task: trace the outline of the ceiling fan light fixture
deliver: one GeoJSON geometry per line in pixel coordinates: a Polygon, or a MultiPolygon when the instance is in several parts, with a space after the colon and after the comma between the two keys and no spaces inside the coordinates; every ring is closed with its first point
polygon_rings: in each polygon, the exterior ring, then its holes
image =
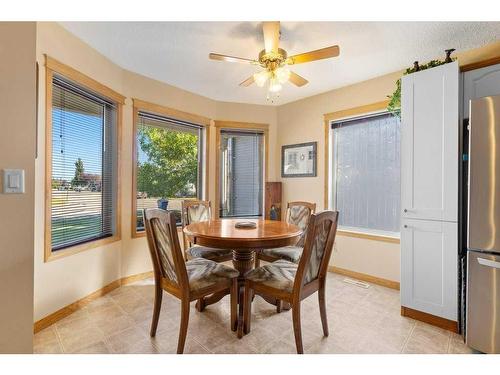
{"type": "Polygon", "coordinates": [[[253,75],[254,80],[258,87],[263,87],[268,79],[270,74],[269,73],[267,70],[263,70],[259,72],[258,72],[253,75]]]}
{"type": "Polygon", "coordinates": [[[254,83],[259,87],[267,87],[267,99],[272,102],[279,97],[279,93],[282,89],[282,85],[288,82],[297,87],[302,87],[308,83],[308,80],[296,73],[289,70],[289,65],[301,64],[319,60],[332,58],[338,56],[340,52],[339,45],[334,45],[316,50],[289,56],[286,50],[279,47],[279,43],[281,35],[280,28],[280,24],[277,20],[262,23],[262,29],[264,37],[264,44],[265,48],[259,52],[258,59],[251,59],[213,53],[209,53],[209,58],[213,60],[243,63],[258,66],[263,70],[255,73],[240,83],[239,86],[244,87],[248,87],[254,83]]]}
{"type": "Polygon", "coordinates": [[[287,66],[284,66],[277,68],[275,72],[275,75],[278,81],[282,84],[288,81],[290,76],[290,71],[287,66]]]}
{"type": "Polygon", "coordinates": [[[278,79],[277,79],[273,77],[270,81],[269,88],[269,92],[274,93],[281,91],[282,87],[282,86],[278,79]]]}

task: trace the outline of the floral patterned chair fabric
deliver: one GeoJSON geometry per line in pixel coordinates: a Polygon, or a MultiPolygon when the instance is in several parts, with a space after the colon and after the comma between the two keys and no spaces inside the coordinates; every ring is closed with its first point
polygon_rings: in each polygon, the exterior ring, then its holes
{"type": "Polygon", "coordinates": [[[190,289],[193,291],[198,291],[208,287],[225,279],[238,277],[239,272],[233,268],[207,259],[200,258],[196,258],[186,262],[186,266],[189,282],[190,289]]]}
{"type": "MultiPolygon", "coordinates": [[[[209,201],[197,201],[187,200],[182,202],[183,210],[183,227],[192,223],[211,220],[211,205],[209,201]]],[[[184,242],[185,246],[186,261],[189,258],[202,258],[212,260],[217,262],[221,262],[229,260],[232,258],[232,251],[229,249],[220,249],[196,245],[197,244],[190,244],[186,238],[184,242]]]]}
{"type": "Polygon", "coordinates": [[[178,282],[172,251],[172,243],[166,226],[158,219],[156,218],[151,220],[152,229],[154,234],[154,239],[158,252],[161,269],[162,277],[169,279],[173,283],[177,284],[178,282]]]}
{"type": "Polygon", "coordinates": [[[304,245],[306,232],[310,217],[314,210],[308,205],[295,204],[290,206],[287,210],[287,215],[286,220],[287,222],[298,226],[303,232],[299,240],[295,246],[303,247],[304,245]]]}
{"type": "Polygon", "coordinates": [[[262,254],[266,255],[270,257],[274,257],[286,260],[294,263],[298,263],[300,259],[302,252],[303,248],[298,246],[288,246],[284,247],[276,248],[262,250],[262,254]]]}
{"type": "Polygon", "coordinates": [[[315,208],[315,204],[307,202],[289,202],[285,219],[288,223],[297,225],[303,232],[295,246],[289,246],[280,248],[264,249],[258,254],[258,258],[267,261],[274,261],[280,259],[284,259],[296,263],[299,261],[305,241],[305,238],[309,221],[311,216],[314,212],[315,208]]]}
{"type": "Polygon", "coordinates": [[[254,269],[247,273],[245,277],[249,280],[260,283],[273,288],[286,291],[291,293],[297,269],[297,264],[284,260],[279,260],[272,263],[254,269]]]}
{"type": "Polygon", "coordinates": [[[203,221],[209,221],[211,214],[210,206],[199,202],[186,206],[187,224],[203,221]]]}
{"type": "Polygon", "coordinates": [[[187,254],[192,258],[201,258],[208,259],[216,261],[219,257],[226,257],[232,254],[231,250],[225,249],[220,249],[203,246],[196,245],[191,247],[187,250],[187,254]]]}
{"type": "Polygon", "coordinates": [[[311,250],[311,254],[306,269],[304,280],[304,285],[314,280],[318,277],[322,260],[323,260],[326,249],[327,250],[326,246],[329,235],[332,228],[332,223],[328,221],[324,221],[324,222],[318,225],[315,232],[315,236],[313,242],[311,250]]]}

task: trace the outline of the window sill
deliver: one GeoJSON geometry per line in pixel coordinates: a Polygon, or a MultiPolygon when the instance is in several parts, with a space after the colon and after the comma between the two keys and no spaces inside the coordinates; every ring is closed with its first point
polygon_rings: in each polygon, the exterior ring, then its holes
{"type": "Polygon", "coordinates": [[[400,238],[385,235],[362,232],[359,232],[339,229],[337,232],[338,235],[348,237],[358,238],[376,241],[392,243],[399,244],[400,242],[400,238]]]}
{"type": "Polygon", "coordinates": [[[94,241],[81,244],[77,245],[61,250],[55,252],[51,250],[46,252],[44,262],[49,262],[69,256],[75,254],[88,250],[107,245],[121,240],[121,236],[115,234],[115,236],[99,239],[94,241]]]}

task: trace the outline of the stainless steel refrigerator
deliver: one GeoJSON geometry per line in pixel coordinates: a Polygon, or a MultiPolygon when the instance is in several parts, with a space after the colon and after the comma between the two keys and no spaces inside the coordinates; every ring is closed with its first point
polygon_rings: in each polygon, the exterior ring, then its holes
{"type": "Polygon", "coordinates": [[[491,96],[470,100],[469,160],[468,219],[467,284],[466,321],[466,342],[468,346],[485,353],[500,353],[500,96],[491,96]]]}

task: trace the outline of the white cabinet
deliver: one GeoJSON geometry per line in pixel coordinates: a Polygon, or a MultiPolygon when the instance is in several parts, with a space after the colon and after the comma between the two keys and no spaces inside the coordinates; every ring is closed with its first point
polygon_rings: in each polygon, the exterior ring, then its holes
{"type": "Polygon", "coordinates": [[[483,68],[465,72],[463,76],[464,92],[463,108],[464,114],[464,118],[469,118],[469,104],[470,100],[488,96],[500,95],[500,64],[497,64],[483,68]]]}
{"type": "Polygon", "coordinates": [[[401,203],[402,217],[434,220],[457,221],[458,209],[458,157],[459,77],[458,64],[455,62],[438,67],[404,76],[402,80],[402,93],[401,97],[402,109],[401,144],[401,203]]]}
{"type": "Polygon", "coordinates": [[[458,285],[457,276],[457,259],[458,255],[457,248],[457,223],[439,221],[403,219],[401,233],[401,246],[402,250],[401,257],[401,305],[450,320],[457,321],[458,285]]]}
{"type": "Polygon", "coordinates": [[[454,321],[457,321],[458,285],[458,209],[459,125],[459,65],[455,62],[438,67],[404,76],[402,80],[401,169],[401,302],[402,306],[454,321]]]}

